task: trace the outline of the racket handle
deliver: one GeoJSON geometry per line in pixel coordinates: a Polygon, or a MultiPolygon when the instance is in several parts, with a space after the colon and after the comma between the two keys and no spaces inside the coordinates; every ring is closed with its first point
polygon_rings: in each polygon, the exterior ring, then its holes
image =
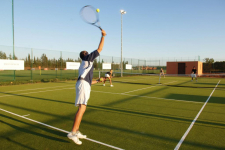
{"type": "Polygon", "coordinates": [[[102,32],[102,28],[100,27],[99,28],[102,32]]]}

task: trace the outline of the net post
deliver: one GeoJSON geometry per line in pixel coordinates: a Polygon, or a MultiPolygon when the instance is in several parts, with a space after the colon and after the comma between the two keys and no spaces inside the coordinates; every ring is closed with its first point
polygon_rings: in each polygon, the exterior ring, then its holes
{"type": "Polygon", "coordinates": [[[159,83],[157,84],[161,84],[160,81],[160,77],[161,77],[159,72],[159,83]]]}

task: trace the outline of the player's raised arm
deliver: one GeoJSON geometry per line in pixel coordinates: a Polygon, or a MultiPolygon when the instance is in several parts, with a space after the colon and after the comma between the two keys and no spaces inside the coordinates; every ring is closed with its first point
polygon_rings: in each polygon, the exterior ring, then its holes
{"type": "Polygon", "coordinates": [[[106,33],[103,29],[102,31],[102,35],[101,40],[99,46],[97,50],[99,53],[102,51],[104,44],[104,38],[106,35],[106,33]]]}

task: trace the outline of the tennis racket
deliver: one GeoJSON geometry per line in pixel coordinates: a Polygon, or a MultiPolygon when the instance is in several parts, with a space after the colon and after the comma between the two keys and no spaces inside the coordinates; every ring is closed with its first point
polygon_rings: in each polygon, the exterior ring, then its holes
{"type": "Polygon", "coordinates": [[[80,14],[83,20],[88,23],[97,27],[101,30],[103,29],[100,27],[100,26],[98,13],[97,13],[95,8],[90,5],[87,5],[85,6],[81,9],[80,14]]]}

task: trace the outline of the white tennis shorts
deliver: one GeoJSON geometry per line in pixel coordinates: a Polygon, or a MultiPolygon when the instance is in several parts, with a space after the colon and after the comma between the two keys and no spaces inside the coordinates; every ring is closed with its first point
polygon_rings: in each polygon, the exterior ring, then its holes
{"type": "Polygon", "coordinates": [[[91,88],[89,83],[87,81],[83,80],[78,80],[76,84],[76,93],[75,106],[79,106],[77,105],[82,104],[87,105],[87,103],[90,97],[91,88]]]}
{"type": "Polygon", "coordinates": [[[192,79],[193,78],[196,78],[196,74],[191,74],[192,79]]]}
{"type": "Polygon", "coordinates": [[[105,74],[105,77],[110,77],[109,74],[105,74]]]}

